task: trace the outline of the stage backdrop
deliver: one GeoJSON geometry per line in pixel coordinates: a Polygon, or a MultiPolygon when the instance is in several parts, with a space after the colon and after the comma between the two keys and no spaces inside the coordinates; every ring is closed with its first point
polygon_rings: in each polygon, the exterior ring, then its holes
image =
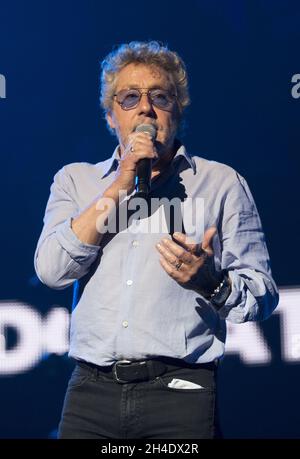
{"type": "Polygon", "coordinates": [[[266,235],[274,277],[280,287],[281,296],[280,305],[272,317],[265,322],[239,325],[228,324],[227,352],[220,369],[219,400],[222,432],[225,438],[299,438],[300,412],[297,408],[300,370],[300,260],[299,227],[299,165],[300,62],[299,57],[300,29],[300,3],[296,0],[226,0],[152,1],[148,4],[135,0],[104,2],[100,0],[45,0],[41,1],[0,0],[0,55],[1,247],[0,332],[0,438],[40,438],[55,437],[65,389],[72,365],[67,356],[72,290],[54,291],[42,285],[34,274],[33,257],[53,176],[65,164],[78,161],[96,162],[110,157],[116,141],[108,132],[98,102],[100,60],[117,44],[134,40],[156,39],[166,43],[184,58],[189,72],[192,104],[187,112],[185,133],[182,139],[191,153],[231,165],[246,178],[256,201],[266,235]]]}

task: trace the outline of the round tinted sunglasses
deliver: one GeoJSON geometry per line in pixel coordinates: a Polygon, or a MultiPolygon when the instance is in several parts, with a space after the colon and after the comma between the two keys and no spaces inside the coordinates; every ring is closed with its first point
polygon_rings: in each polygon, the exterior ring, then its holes
{"type": "MultiPolygon", "coordinates": [[[[167,111],[172,109],[176,95],[169,92],[169,91],[161,89],[150,89],[146,91],[142,91],[139,89],[124,89],[113,95],[120,106],[124,110],[128,110],[133,109],[137,107],[143,94],[147,95],[153,105],[158,108],[167,111]]],[[[140,89],[146,89],[145,87],[140,89]]]]}

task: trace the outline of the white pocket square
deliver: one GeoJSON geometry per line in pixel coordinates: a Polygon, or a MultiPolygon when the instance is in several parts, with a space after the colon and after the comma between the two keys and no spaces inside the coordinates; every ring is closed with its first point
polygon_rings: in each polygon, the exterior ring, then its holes
{"type": "Polygon", "coordinates": [[[204,389],[202,386],[189,381],[178,379],[172,379],[172,380],[169,384],[168,382],[168,387],[179,389],[204,389]]]}

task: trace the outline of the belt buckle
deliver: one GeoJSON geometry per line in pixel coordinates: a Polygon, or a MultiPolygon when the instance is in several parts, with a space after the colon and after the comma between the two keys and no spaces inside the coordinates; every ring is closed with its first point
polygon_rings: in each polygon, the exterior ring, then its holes
{"type": "Polygon", "coordinates": [[[126,380],[122,380],[124,379],[119,378],[117,372],[118,364],[122,364],[127,363],[132,364],[130,363],[141,365],[146,364],[146,361],[131,361],[127,360],[123,359],[125,360],[120,360],[116,362],[115,363],[113,366],[113,370],[112,370],[115,380],[120,383],[127,383],[132,381],[126,380]]]}
{"type": "Polygon", "coordinates": [[[117,370],[117,368],[118,364],[131,363],[131,361],[127,360],[120,360],[116,362],[115,363],[113,366],[113,374],[116,381],[120,383],[126,383],[129,382],[118,377],[117,370]]]}

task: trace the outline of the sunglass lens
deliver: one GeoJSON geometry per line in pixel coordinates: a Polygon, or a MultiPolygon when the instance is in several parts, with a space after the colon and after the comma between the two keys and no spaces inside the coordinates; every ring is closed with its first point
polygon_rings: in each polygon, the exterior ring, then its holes
{"type": "Polygon", "coordinates": [[[121,91],[118,95],[118,101],[125,110],[128,109],[132,108],[138,104],[140,97],[140,95],[138,91],[134,90],[126,90],[125,92],[121,91]]]}
{"type": "Polygon", "coordinates": [[[153,104],[157,107],[163,109],[170,109],[172,105],[172,99],[168,92],[159,90],[154,90],[156,91],[150,92],[150,93],[153,104]]]}

